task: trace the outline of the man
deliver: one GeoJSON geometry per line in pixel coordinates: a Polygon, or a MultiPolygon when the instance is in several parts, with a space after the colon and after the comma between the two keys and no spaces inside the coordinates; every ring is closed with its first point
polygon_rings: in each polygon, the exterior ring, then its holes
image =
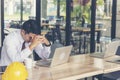
{"type": "Polygon", "coordinates": [[[40,35],[40,32],[39,27],[36,22],[35,20],[29,20],[25,22],[24,22],[20,30],[15,31],[7,35],[4,40],[2,48],[1,55],[0,65],[2,66],[6,66],[10,64],[11,62],[20,61],[18,62],[23,62],[25,58],[26,58],[32,54],[33,50],[43,59],[45,59],[49,57],[50,51],[50,43],[45,37],[40,35]],[[24,45],[24,49],[23,47],[24,45]]]}

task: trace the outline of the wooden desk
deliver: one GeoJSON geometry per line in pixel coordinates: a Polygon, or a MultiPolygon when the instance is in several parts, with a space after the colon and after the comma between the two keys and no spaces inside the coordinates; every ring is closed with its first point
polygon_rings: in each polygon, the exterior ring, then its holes
{"type": "Polygon", "coordinates": [[[89,65],[93,63],[90,62],[94,59],[92,58],[87,55],[76,55],[78,56],[74,56],[70,57],[69,63],[58,66],[52,68],[44,67],[37,67],[37,65],[35,69],[34,67],[31,72],[29,69],[30,76],[28,77],[32,80],[58,80],[56,79],[63,80],[74,80],[83,78],[92,76],[100,74],[104,73],[103,72],[103,70],[95,67],[92,65],[93,66],[89,65]],[[81,59],[79,58],[83,58],[83,60],[81,59]]]}
{"type": "MultiPolygon", "coordinates": [[[[120,64],[115,63],[105,62],[104,65],[104,73],[108,73],[120,70],[120,64]]],[[[120,58],[120,57],[115,55],[111,57],[104,59],[107,60],[113,58],[117,58],[115,59],[120,58]]]]}
{"type": "Polygon", "coordinates": [[[52,68],[46,67],[40,67],[36,66],[31,69],[32,70],[28,70],[29,74],[28,80],[58,80],[56,79],[61,80],[74,80],[83,78],[92,76],[100,74],[104,73],[103,72],[103,70],[95,67],[92,65],[93,66],[89,65],[93,63],[90,62],[94,59],[92,58],[87,55],[78,55],[76,56],[71,56],[69,61],[70,62],[59,66],[57,66],[52,68]],[[81,59],[79,58],[83,58],[83,60],[81,59]],[[86,59],[87,58],[89,59],[86,59]],[[87,63],[84,63],[85,62],[87,63]]]}
{"type": "MultiPolygon", "coordinates": [[[[77,31],[86,32],[90,32],[91,31],[90,28],[77,27],[72,27],[72,31],[77,31]]],[[[105,31],[107,29],[105,28],[97,28],[95,29],[96,33],[98,31],[105,31]]],[[[61,30],[65,30],[65,28],[64,27],[60,27],[61,30]]]]}
{"type": "Polygon", "coordinates": [[[36,66],[29,70],[28,69],[29,75],[28,80],[74,80],[83,78],[92,76],[106,73],[113,72],[119,70],[120,70],[120,65],[118,64],[107,62],[103,59],[95,58],[89,56],[89,54],[85,54],[81,55],[71,56],[68,63],[58,66],[52,68],[44,67],[40,67],[36,66]]]}
{"type": "Polygon", "coordinates": [[[107,62],[105,62],[104,65],[104,73],[108,73],[118,71],[120,70],[120,64],[113,63],[107,62]]]}
{"type": "Polygon", "coordinates": [[[92,76],[97,74],[101,74],[103,71],[101,69],[95,68],[91,66],[87,65],[88,66],[82,66],[79,64],[75,64],[72,66],[71,67],[71,63],[69,64],[70,63],[67,64],[61,65],[57,67],[52,68],[48,68],[40,67],[37,69],[34,68],[32,71],[29,71],[30,74],[28,75],[30,75],[28,79],[30,78],[30,80],[58,80],[56,79],[63,80],[73,80],[87,77],[92,76]]]}
{"type": "Polygon", "coordinates": [[[70,58],[70,62],[75,63],[87,65],[91,65],[92,66],[93,65],[95,67],[103,70],[103,74],[109,73],[112,72],[119,71],[120,69],[120,64],[113,63],[105,61],[108,59],[110,59],[114,57],[114,58],[118,58],[120,56],[113,56],[105,59],[95,58],[89,56],[89,54],[85,54],[78,56],[74,56],[70,58]],[[75,58],[76,58],[76,59],[75,60],[75,58]]]}

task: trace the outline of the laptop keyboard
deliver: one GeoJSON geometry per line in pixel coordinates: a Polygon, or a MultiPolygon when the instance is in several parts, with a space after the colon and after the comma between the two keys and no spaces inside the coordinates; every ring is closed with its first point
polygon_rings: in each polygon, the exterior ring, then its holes
{"type": "Polygon", "coordinates": [[[111,62],[120,64],[120,58],[115,58],[113,59],[108,60],[106,61],[111,62]]]}
{"type": "Polygon", "coordinates": [[[36,62],[36,65],[41,66],[49,66],[51,64],[51,60],[40,60],[36,62]]]}
{"type": "Polygon", "coordinates": [[[92,57],[101,58],[104,58],[104,53],[94,53],[89,55],[92,57]]]}

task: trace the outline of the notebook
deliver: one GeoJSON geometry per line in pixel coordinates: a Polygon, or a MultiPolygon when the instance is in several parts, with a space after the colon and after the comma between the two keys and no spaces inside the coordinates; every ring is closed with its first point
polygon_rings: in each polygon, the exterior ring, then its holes
{"type": "Polygon", "coordinates": [[[48,60],[50,59],[46,60],[40,60],[36,62],[36,65],[39,66],[48,67],[52,67],[63,64],[68,62],[71,51],[73,46],[71,45],[69,46],[63,46],[65,47],[56,48],[52,59],[48,60]]]}
{"type": "Polygon", "coordinates": [[[106,61],[115,63],[119,63],[120,65],[120,46],[118,46],[117,50],[115,55],[117,55],[117,57],[113,57],[109,59],[106,60],[106,61]]]}
{"type": "Polygon", "coordinates": [[[116,54],[118,54],[117,49],[120,44],[120,41],[114,41],[110,42],[110,43],[106,45],[106,49],[105,52],[101,53],[94,53],[90,54],[91,57],[102,58],[106,58],[112,56],[116,54]]]}

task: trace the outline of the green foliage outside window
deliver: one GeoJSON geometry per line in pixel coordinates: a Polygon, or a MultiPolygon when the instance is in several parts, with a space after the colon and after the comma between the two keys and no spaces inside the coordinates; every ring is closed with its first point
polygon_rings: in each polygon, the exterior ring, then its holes
{"type": "MultiPolygon", "coordinates": [[[[76,26],[80,26],[81,25],[83,20],[84,20],[84,23],[91,24],[91,8],[90,10],[91,6],[91,0],[78,0],[73,0],[73,5],[74,3],[73,7],[73,11],[71,11],[71,16],[72,20],[76,20],[76,26]],[[75,1],[79,2],[77,4],[74,4],[75,1]],[[82,2],[81,4],[80,1],[82,2]]],[[[60,8],[63,12],[67,12],[65,11],[66,9],[66,0],[60,0],[60,8]]],[[[103,6],[104,4],[104,0],[97,0],[96,3],[97,6],[103,6]]],[[[57,4],[57,0],[54,0],[54,4],[57,4]]]]}

